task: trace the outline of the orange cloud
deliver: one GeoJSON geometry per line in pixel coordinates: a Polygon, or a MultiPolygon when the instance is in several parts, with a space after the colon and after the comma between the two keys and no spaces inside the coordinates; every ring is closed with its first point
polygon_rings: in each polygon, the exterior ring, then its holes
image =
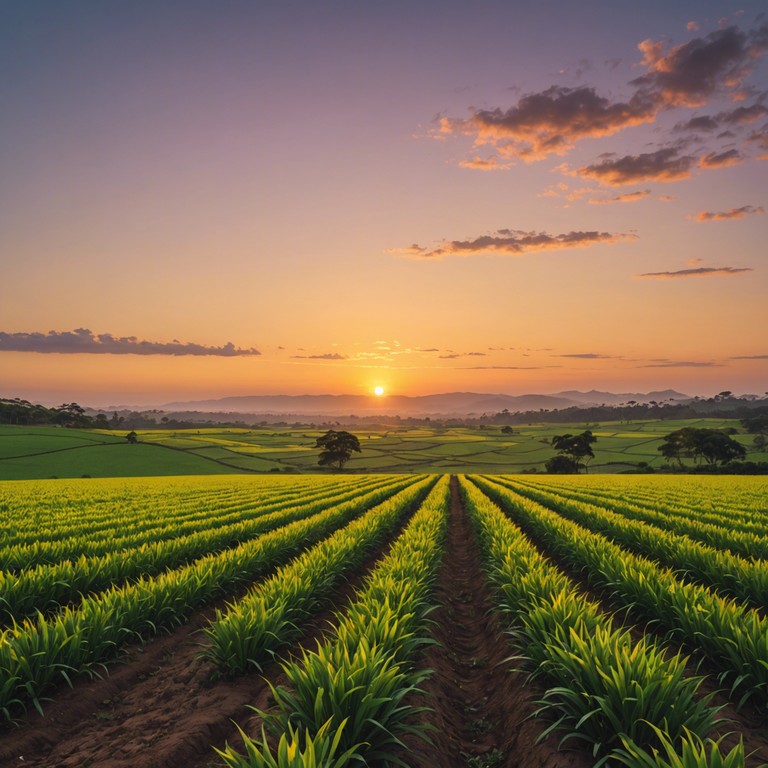
{"type": "Polygon", "coordinates": [[[668,279],[719,276],[731,276],[742,273],[754,271],[750,268],[716,267],[700,267],[675,271],[652,273],[645,273],[634,276],[638,279],[668,279]]]}
{"type": "Polygon", "coordinates": [[[461,133],[474,135],[477,145],[493,145],[502,156],[509,158],[520,158],[527,162],[543,159],[551,154],[562,155],[574,146],[578,139],[609,136],[627,127],[653,121],[656,109],[643,95],[635,95],[627,103],[613,103],[601,96],[591,87],[572,88],[553,86],[544,91],[526,95],[515,106],[508,109],[478,110],[467,120],[441,119],[439,133],[461,133]]]}
{"type": "Polygon", "coordinates": [[[699,167],[708,169],[728,167],[743,163],[743,158],[737,150],[732,149],[721,153],[710,152],[700,158],[698,162],[699,167]]]}
{"type": "Polygon", "coordinates": [[[594,198],[589,200],[589,204],[606,204],[630,202],[638,201],[647,197],[652,193],[648,189],[624,194],[609,198],[594,198]]]}
{"type": "Polygon", "coordinates": [[[488,171],[505,170],[511,167],[509,163],[504,163],[500,161],[498,157],[493,156],[488,158],[484,158],[477,156],[460,162],[459,167],[475,170],[488,171]]]}
{"type": "Polygon", "coordinates": [[[734,208],[723,212],[709,212],[705,211],[697,213],[694,219],[701,222],[710,221],[715,221],[739,219],[743,219],[748,215],[764,213],[764,208],[761,206],[756,207],[749,205],[738,208],[734,208]]]}
{"type": "Polygon", "coordinates": [[[692,107],[705,105],[709,97],[719,91],[739,92],[746,77],[751,71],[757,59],[768,50],[768,40],[763,27],[748,35],[733,26],[713,32],[705,37],[666,49],[664,42],[655,42],[649,39],[639,43],[638,48],[643,54],[643,64],[649,69],[648,73],[632,81],[641,90],[654,95],[661,107],[679,106],[692,107]]]}
{"type": "Polygon", "coordinates": [[[645,181],[670,182],[688,178],[696,158],[689,155],[680,156],[678,150],[670,147],[634,156],[629,155],[616,159],[611,159],[580,168],[575,172],[579,175],[596,179],[599,183],[609,186],[620,186],[645,181]]]}
{"type": "Polygon", "coordinates": [[[516,230],[502,229],[492,235],[483,236],[470,240],[443,241],[440,245],[432,248],[423,247],[416,244],[409,247],[391,250],[390,252],[409,257],[438,259],[447,256],[469,256],[484,254],[521,255],[532,252],[586,247],[597,244],[607,244],[637,239],[636,235],[620,233],[574,231],[565,234],[553,235],[541,232],[528,232],[516,230]]]}

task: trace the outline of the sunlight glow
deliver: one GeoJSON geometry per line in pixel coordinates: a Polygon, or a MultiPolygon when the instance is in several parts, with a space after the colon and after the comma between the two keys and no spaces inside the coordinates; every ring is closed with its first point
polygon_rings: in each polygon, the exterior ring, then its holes
{"type": "Polygon", "coordinates": [[[384,388],[382,386],[378,385],[378,386],[374,387],[374,394],[378,397],[379,397],[383,396],[384,392],[384,388]]]}

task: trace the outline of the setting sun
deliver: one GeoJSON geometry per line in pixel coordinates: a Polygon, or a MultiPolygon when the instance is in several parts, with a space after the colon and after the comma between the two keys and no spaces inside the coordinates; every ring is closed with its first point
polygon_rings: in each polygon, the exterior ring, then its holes
{"type": "Polygon", "coordinates": [[[380,397],[384,395],[384,389],[381,385],[374,387],[374,394],[378,397],[380,397]]]}

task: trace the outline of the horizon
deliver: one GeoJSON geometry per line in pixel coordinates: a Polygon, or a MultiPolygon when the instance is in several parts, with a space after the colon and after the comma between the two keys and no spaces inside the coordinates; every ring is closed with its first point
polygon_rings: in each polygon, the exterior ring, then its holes
{"type": "Polygon", "coordinates": [[[722,391],[756,394],[768,390],[768,279],[765,264],[768,149],[768,24],[762,0],[745,1],[736,12],[716,0],[624,4],[543,2],[525,8],[495,0],[478,7],[458,3],[284,4],[195,0],[40,3],[6,4],[0,12],[0,85],[5,105],[0,136],[0,227],[4,236],[0,308],[2,395],[55,404],[67,401],[146,404],[252,395],[386,392],[414,397],[441,391],[530,394],[575,390],[643,392],[671,389],[710,397],[722,391]]]}

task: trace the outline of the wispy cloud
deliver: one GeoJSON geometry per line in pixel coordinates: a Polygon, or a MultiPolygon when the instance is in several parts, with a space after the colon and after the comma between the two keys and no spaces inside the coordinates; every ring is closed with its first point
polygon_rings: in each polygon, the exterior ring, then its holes
{"type": "Polygon", "coordinates": [[[596,353],[573,353],[569,354],[561,354],[556,356],[566,358],[589,359],[615,359],[615,356],[596,353]]]}
{"type": "Polygon", "coordinates": [[[339,353],[322,353],[324,354],[300,355],[293,355],[291,359],[299,359],[322,360],[344,360],[348,359],[347,356],[343,355],[339,353]]]}
{"type": "Polygon", "coordinates": [[[415,244],[409,247],[389,250],[391,253],[419,259],[437,259],[447,256],[470,256],[484,254],[520,255],[533,252],[587,247],[598,244],[608,244],[637,239],[636,235],[631,234],[590,231],[574,231],[556,236],[542,232],[529,232],[518,230],[502,229],[491,235],[482,236],[469,240],[442,241],[439,245],[430,248],[415,244]]]}
{"type": "Polygon", "coordinates": [[[256,356],[261,354],[257,349],[235,347],[231,342],[219,347],[192,343],[183,343],[176,340],[169,342],[157,342],[139,339],[135,336],[127,337],[116,337],[109,333],[95,334],[90,329],[81,328],[71,331],[39,333],[12,333],[0,332],[0,351],[70,354],[153,355],[184,356],[219,356],[223,357],[256,356]]]}
{"type": "Polygon", "coordinates": [[[727,211],[717,212],[712,212],[704,211],[697,213],[694,217],[696,221],[704,222],[709,221],[734,220],[742,219],[749,215],[760,214],[764,214],[764,209],[761,205],[757,207],[749,205],[738,208],[734,208],[727,211]]]}
{"type": "Polygon", "coordinates": [[[559,368],[563,367],[558,365],[536,366],[516,366],[494,365],[492,366],[462,366],[457,369],[460,370],[540,370],[554,368],[559,368]]]}
{"type": "Polygon", "coordinates": [[[604,204],[623,203],[634,202],[650,196],[651,192],[649,189],[623,194],[610,198],[593,198],[589,200],[589,204],[604,204]]]}
{"type": "Polygon", "coordinates": [[[485,158],[476,156],[469,159],[458,162],[460,167],[474,170],[489,171],[505,170],[511,167],[510,164],[502,161],[496,156],[485,158]]]}
{"type": "Polygon", "coordinates": [[[710,152],[699,158],[698,163],[699,167],[707,169],[720,168],[728,167],[740,164],[745,160],[739,151],[734,149],[731,149],[720,153],[710,152]]]}
{"type": "Polygon", "coordinates": [[[768,360],[768,354],[761,354],[757,355],[734,356],[729,359],[736,360],[768,360]]]}
{"type": "Polygon", "coordinates": [[[723,363],[695,361],[663,361],[659,362],[651,363],[639,366],[643,368],[675,368],[679,367],[696,368],[722,367],[723,363]]]}
{"type": "Polygon", "coordinates": [[[638,279],[668,279],[721,276],[730,276],[753,271],[752,268],[714,267],[698,267],[675,271],[649,273],[645,273],[634,276],[638,279]]]}

